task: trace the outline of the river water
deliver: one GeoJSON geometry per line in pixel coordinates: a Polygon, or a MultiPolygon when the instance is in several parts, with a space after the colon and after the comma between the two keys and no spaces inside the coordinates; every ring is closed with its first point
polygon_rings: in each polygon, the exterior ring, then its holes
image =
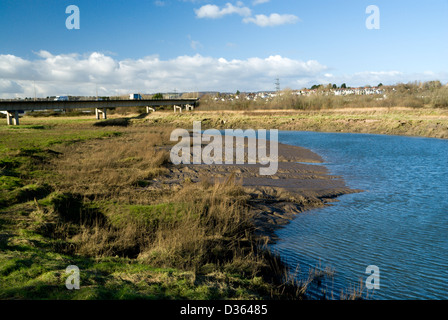
{"type": "Polygon", "coordinates": [[[347,292],[363,283],[365,293],[372,299],[448,299],[448,141],[439,139],[359,134],[302,132],[283,132],[279,133],[279,142],[308,148],[323,157],[331,174],[342,176],[348,187],[365,190],[361,193],[339,196],[339,201],[328,207],[308,211],[299,215],[289,224],[277,232],[280,239],[272,248],[285,259],[293,272],[299,270],[298,276],[302,279],[306,278],[308,268],[323,268],[329,267],[335,271],[334,275],[319,285],[312,284],[310,291],[315,298],[322,296],[321,291],[326,290],[328,298],[338,298],[341,291],[347,292]],[[373,282],[366,270],[371,265],[378,266],[379,281],[373,282]],[[366,289],[366,282],[379,285],[379,289],[373,290],[366,289]]]}

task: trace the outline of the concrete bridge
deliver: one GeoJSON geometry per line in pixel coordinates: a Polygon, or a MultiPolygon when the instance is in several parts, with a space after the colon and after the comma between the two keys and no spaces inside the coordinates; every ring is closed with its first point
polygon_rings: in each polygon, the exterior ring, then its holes
{"type": "Polygon", "coordinates": [[[67,101],[35,101],[23,100],[0,101],[0,112],[7,115],[7,125],[19,125],[19,113],[26,111],[48,110],[57,109],[95,109],[96,118],[99,119],[101,114],[103,119],[107,119],[107,108],[126,107],[138,107],[145,106],[148,113],[152,109],[154,112],[156,106],[174,106],[174,112],[180,109],[180,112],[184,106],[187,109],[192,109],[197,105],[198,99],[147,99],[145,100],[89,100],[67,101]]]}

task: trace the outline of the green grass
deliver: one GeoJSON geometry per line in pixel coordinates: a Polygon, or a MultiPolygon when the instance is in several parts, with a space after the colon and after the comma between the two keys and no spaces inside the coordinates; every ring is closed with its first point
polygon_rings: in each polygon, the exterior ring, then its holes
{"type": "Polygon", "coordinates": [[[90,125],[86,126],[86,119],[82,124],[72,125],[63,125],[67,123],[66,119],[61,118],[56,124],[48,125],[27,124],[18,126],[12,126],[0,125],[0,208],[8,203],[12,204],[46,196],[51,190],[50,186],[39,181],[46,176],[47,180],[53,174],[42,169],[43,166],[59,153],[53,149],[61,145],[67,145],[95,139],[104,139],[121,136],[122,132],[114,130],[97,129],[90,125]]]}
{"type": "MultiPolygon", "coordinates": [[[[258,299],[270,297],[278,287],[263,280],[250,270],[254,267],[247,261],[223,261],[221,266],[217,263],[207,263],[194,268],[171,266],[163,259],[156,265],[149,260],[127,257],[126,250],[134,248],[135,235],[131,233],[123,237],[129,244],[119,242],[128,225],[144,226],[143,230],[158,230],[160,224],[175,237],[177,230],[169,230],[171,226],[179,225],[204,227],[206,223],[219,223],[219,215],[213,216],[211,212],[206,215],[208,220],[204,221],[200,211],[193,208],[194,202],[171,198],[164,198],[157,202],[145,200],[142,205],[124,200],[87,198],[82,194],[69,193],[61,189],[62,182],[66,184],[63,172],[56,172],[52,166],[64,153],[90,141],[100,150],[104,146],[91,140],[100,139],[108,142],[108,150],[115,151],[115,139],[123,139],[132,128],[110,128],[96,127],[91,119],[61,118],[24,118],[21,126],[15,127],[0,126],[0,299],[244,299],[258,299]],[[64,286],[67,275],[64,270],[70,265],[78,266],[81,273],[81,289],[70,291],[64,286]],[[97,243],[92,239],[97,229],[107,226],[98,236],[110,237],[105,242],[97,243]],[[106,246],[100,255],[91,254],[100,244],[106,246]],[[184,222],[187,211],[189,220],[184,222]],[[103,252],[114,252],[111,256],[103,252]],[[84,245],[86,250],[79,250],[84,245]]],[[[177,252],[186,259],[194,258],[189,251],[207,245],[218,256],[229,251],[225,248],[213,247],[213,235],[209,234],[210,239],[199,239],[205,243],[196,243],[196,238],[189,239],[184,248],[184,235],[172,243],[179,248],[164,247],[169,253],[177,252]]],[[[124,155],[120,164],[132,170],[143,161],[141,155],[124,155]]],[[[140,194],[152,182],[139,179],[139,183],[126,186],[126,191],[140,194]]],[[[188,236],[198,230],[180,230],[188,236]]],[[[220,239],[217,244],[230,243],[231,239],[220,239]]],[[[186,266],[191,263],[190,259],[177,264],[186,266]]],[[[208,210],[214,209],[211,204],[201,204],[208,210]]],[[[71,154],[71,161],[77,161],[77,154],[71,154]]],[[[151,238],[157,235],[141,232],[151,238]]],[[[273,296],[282,297],[282,293],[276,292],[273,296]]],[[[162,170],[158,163],[154,170],[162,170]]],[[[153,157],[152,152],[145,157],[153,157]]],[[[147,127],[140,130],[146,133],[147,127]]]]}
{"type": "Polygon", "coordinates": [[[4,190],[9,191],[20,188],[23,186],[23,183],[21,179],[13,176],[9,176],[3,175],[5,176],[0,176],[0,190],[4,190]]]}
{"type": "MultiPolygon", "coordinates": [[[[100,299],[226,299],[258,299],[261,291],[269,295],[269,288],[264,284],[260,286],[256,279],[243,277],[239,274],[217,272],[214,266],[202,274],[193,271],[154,267],[135,259],[121,258],[117,257],[93,258],[61,253],[57,249],[61,241],[57,239],[53,239],[32,230],[36,219],[36,205],[33,201],[8,207],[0,211],[0,299],[73,299],[77,300],[100,299]],[[79,266],[81,289],[70,291],[65,286],[67,275],[64,270],[70,265],[79,266]],[[10,215],[16,215],[13,220],[10,215]]],[[[175,205],[162,204],[153,206],[128,206],[129,214],[134,214],[140,219],[153,213],[167,212],[176,213],[175,205]]],[[[53,194],[37,202],[42,207],[54,205],[54,199],[59,196],[53,194]]],[[[147,218],[153,220],[154,216],[147,218]]]]}
{"type": "Polygon", "coordinates": [[[152,205],[121,205],[117,204],[107,205],[109,210],[109,216],[111,223],[115,226],[119,227],[131,222],[145,225],[148,229],[160,223],[167,223],[177,221],[183,218],[183,213],[187,208],[185,204],[181,203],[172,203],[164,203],[152,205]]]}
{"type": "Polygon", "coordinates": [[[1,223],[0,236],[0,246],[2,250],[0,254],[0,299],[47,299],[65,297],[69,298],[69,293],[62,280],[64,276],[63,269],[70,263],[72,258],[53,252],[56,241],[49,240],[28,229],[36,224],[25,221],[34,209],[32,204],[27,204],[27,201],[45,198],[51,193],[53,187],[39,180],[49,176],[42,167],[59,153],[48,148],[56,145],[74,143],[91,139],[106,138],[120,134],[114,131],[93,129],[81,130],[75,127],[66,128],[58,125],[42,125],[30,124],[18,126],[0,126],[0,210],[1,223]]]}
{"type": "Polygon", "coordinates": [[[29,299],[33,300],[54,299],[94,300],[99,299],[180,299],[199,300],[218,299],[257,299],[262,291],[269,295],[269,287],[262,283],[257,278],[249,279],[236,275],[230,275],[222,273],[212,273],[206,276],[196,274],[195,272],[178,270],[171,268],[155,268],[132,259],[120,258],[114,258],[92,259],[55,253],[48,249],[36,239],[43,239],[38,235],[30,233],[9,240],[10,245],[2,245],[0,255],[0,299],[29,299]],[[80,290],[69,291],[64,285],[68,276],[65,271],[69,265],[76,265],[80,270],[80,290]],[[25,244],[33,240],[33,245],[25,244]]]}
{"type": "Polygon", "coordinates": [[[136,263],[128,259],[114,258],[104,259],[100,261],[78,257],[74,257],[34,250],[8,251],[0,253],[0,299],[82,299],[133,299],[186,298],[207,298],[201,295],[202,288],[196,288],[190,280],[193,275],[172,269],[153,268],[147,265],[136,263]],[[65,270],[70,265],[77,265],[80,270],[80,290],[69,291],[65,285],[68,275],[65,270]]]}
{"type": "MultiPolygon", "coordinates": [[[[0,125],[0,150],[15,150],[23,148],[47,148],[59,144],[67,144],[99,138],[106,138],[121,135],[120,131],[95,127],[85,125],[90,121],[86,119],[74,119],[59,118],[51,121],[50,125],[47,120],[40,119],[32,119],[32,122],[42,120],[43,124],[22,124],[19,126],[14,126],[0,125]]],[[[30,121],[29,117],[26,121],[30,121]]]]}
{"type": "Polygon", "coordinates": [[[34,129],[38,129],[38,130],[42,129],[46,129],[50,128],[48,126],[40,125],[22,125],[18,126],[7,126],[8,130],[21,130],[34,129]]]}

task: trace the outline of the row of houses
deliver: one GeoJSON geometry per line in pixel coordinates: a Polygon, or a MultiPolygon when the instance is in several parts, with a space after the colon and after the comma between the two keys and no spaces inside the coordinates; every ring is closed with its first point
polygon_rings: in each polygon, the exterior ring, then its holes
{"type": "MultiPolygon", "coordinates": [[[[360,95],[384,95],[384,90],[378,87],[361,87],[357,88],[342,88],[325,90],[311,89],[293,90],[289,93],[299,96],[324,95],[328,96],[333,95],[337,96],[360,95]]],[[[279,92],[267,92],[245,93],[239,95],[231,94],[222,94],[214,97],[214,101],[231,101],[246,100],[251,101],[266,100],[270,100],[278,96],[281,96],[287,94],[284,90],[279,92]]]]}
{"type": "Polygon", "coordinates": [[[359,87],[357,88],[342,88],[325,90],[311,89],[305,89],[293,91],[298,95],[308,96],[317,94],[324,95],[346,96],[347,95],[384,95],[384,90],[378,87],[359,87]]]}
{"type": "Polygon", "coordinates": [[[383,95],[385,91],[377,87],[366,87],[364,88],[354,88],[340,89],[336,89],[332,90],[334,94],[335,95],[339,96],[352,95],[383,95]]]}

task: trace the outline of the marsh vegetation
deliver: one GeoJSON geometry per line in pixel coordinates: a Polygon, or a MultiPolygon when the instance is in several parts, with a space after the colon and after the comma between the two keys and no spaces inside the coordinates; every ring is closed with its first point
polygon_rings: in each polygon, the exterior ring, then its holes
{"type": "Polygon", "coordinates": [[[227,299],[303,299],[307,284],[300,284],[291,278],[281,259],[267,249],[265,239],[256,236],[254,222],[248,202],[249,197],[233,176],[220,181],[205,178],[200,182],[183,181],[174,187],[151,187],[154,181],[161,180],[170,169],[166,150],[170,128],[156,128],[138,123],[129,127],[115,126],[95,126],[93,121],[59,118],[40,121],[39,127],[31,123],[20,127],[1,127],[0,247],[0,298],[5,299],[227,299]],[[65,268],[69,265],[77,265],[81,271],[81,290],[70,291],[65,288],[65,268]]]}

